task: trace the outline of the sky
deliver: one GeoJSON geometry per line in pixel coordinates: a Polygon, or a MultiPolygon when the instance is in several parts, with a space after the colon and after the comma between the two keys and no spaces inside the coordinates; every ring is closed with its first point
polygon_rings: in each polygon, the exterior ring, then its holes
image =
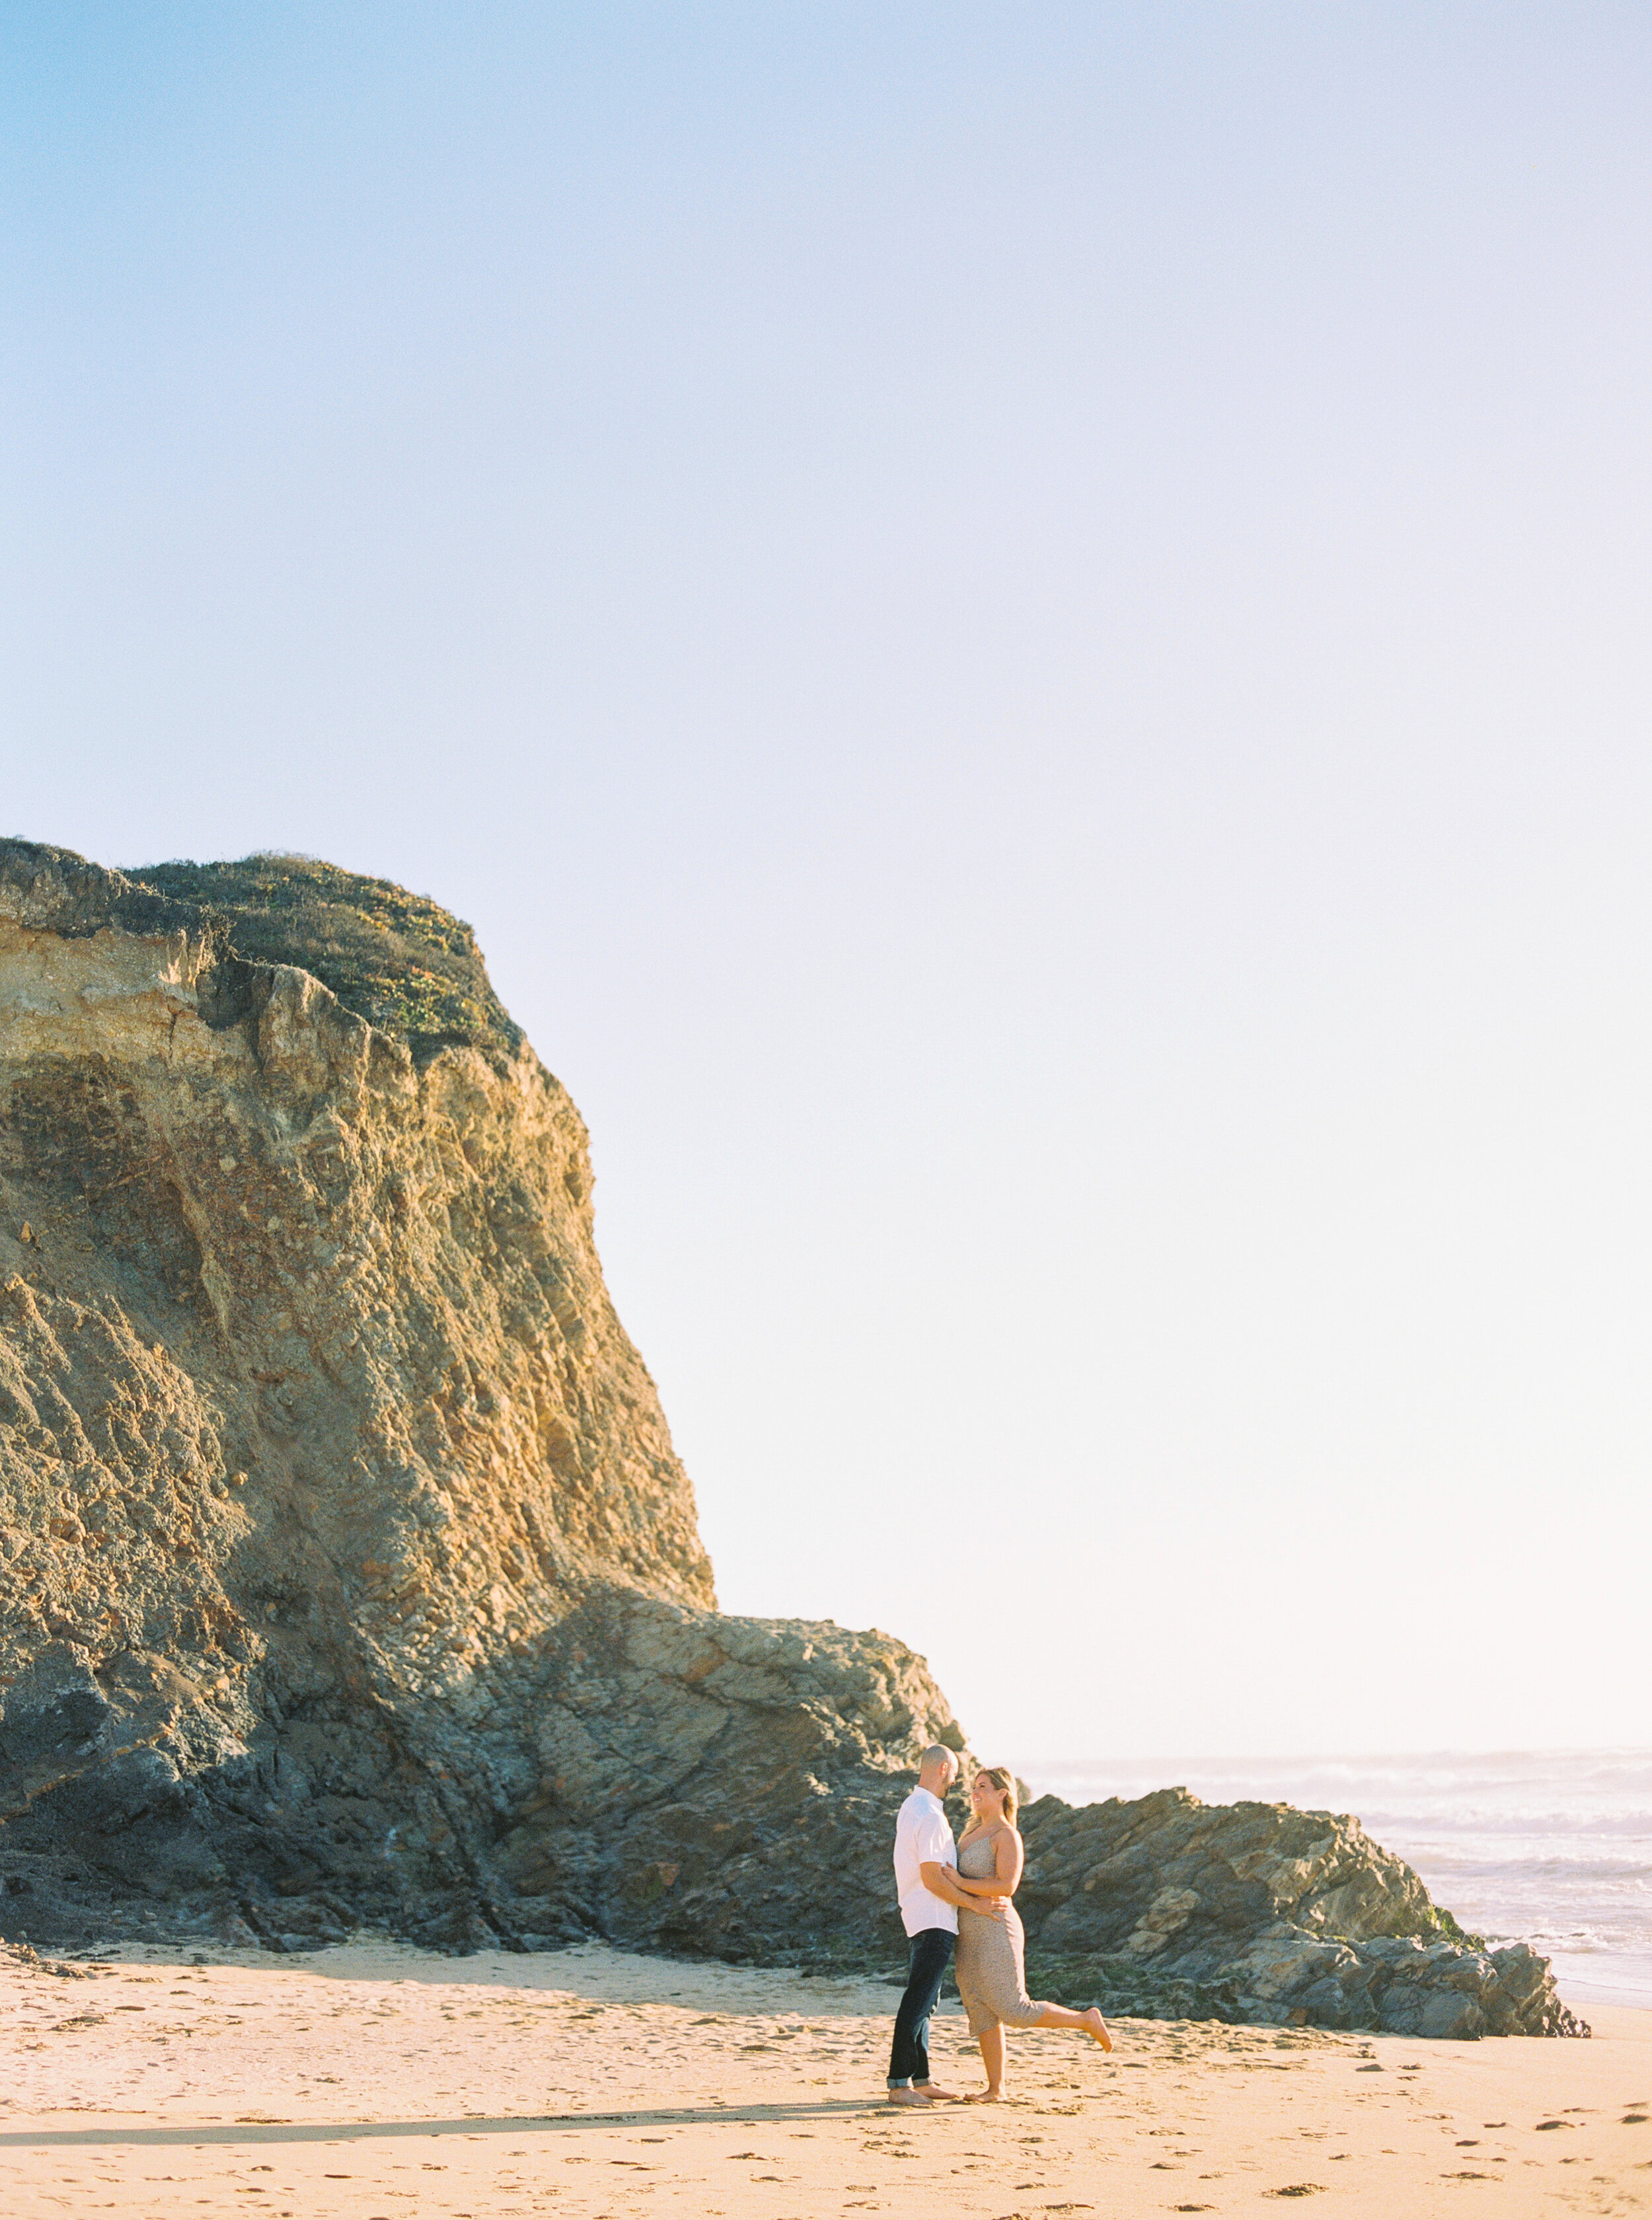
{"type": "Polygon", "coordinates": [[[122,864],[296,850],[410,885],[474,924],[502,994],[589,1121],[608,1285],[661,1389],[729,1611],[882,1626],[924,1653],[988,1762],[1651,1743],[1652,914],[1652,16],[1619,4],[801,5],[13,4],[0,16],[0,828],[122,864]]]}

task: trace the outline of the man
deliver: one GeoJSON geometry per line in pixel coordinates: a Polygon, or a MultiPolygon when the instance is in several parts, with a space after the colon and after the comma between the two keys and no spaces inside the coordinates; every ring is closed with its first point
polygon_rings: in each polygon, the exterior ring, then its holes
{"type": "Polygon", "coordinates": [[[888,2082],[888,2098],[896,2104],[923,2105],[956,2096],[932,2081],[926,2037],[956,1942],[959,1906],[980,1911],[984,1905],[957,1886],[956,1844],[942,1803],[957,1774],[957,1761],[952,1750],[936,1743],[922,1752],[918,1786],[902,1805],[897,1820],[894,1859],[901,1915],[909,1942],[909,1979],[896,2015],[888,2082]]]}

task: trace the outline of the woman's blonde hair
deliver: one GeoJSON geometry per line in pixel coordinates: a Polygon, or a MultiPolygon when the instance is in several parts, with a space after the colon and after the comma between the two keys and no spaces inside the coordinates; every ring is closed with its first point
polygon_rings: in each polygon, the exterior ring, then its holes
{"type": "Polygon", "coordinates": [[[1019,1805],[1019,1796],[1015,1777],[1008,1768],[1001,1767],[979,1768],[975,1778],[983,1779],[1003,1793],[1003,1813],[1006,1820],[1012,1827],[1016,1824],[1019,1805]]]}

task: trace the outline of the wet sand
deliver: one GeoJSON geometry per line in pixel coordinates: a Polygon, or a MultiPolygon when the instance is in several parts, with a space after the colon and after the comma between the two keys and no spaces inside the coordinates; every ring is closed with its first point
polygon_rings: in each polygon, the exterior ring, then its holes
{"type": "MultiPolygon", "coordinates": [[[[218,1949],[191,1957],[140,1951],[62,1975],[0,1957],[0,2211],[10,2220],[109,2212],[148,2220],[262,2212],[281,2220],[394,2220],[405,2212],[465,2220],[546,2212],[573,2220],[674,2214],[718,2220],[819,2220],[840,2215],[938,2216],[1264,2214],[1312,2198],[1315,2211],[1403,2220],[1441,2212],[1631,2214],[1652,2210],[1652,2011],[1601,2011],[1593,2042],[1422,2042],[1401,2038],[1119,2020],[1111,2058],[1079,2037],[1044,2032],[1011,2037],[1010,2104],[897,2111],[882,2100],[894,1988],[633,1957],[595,1946],[536,1958],[490,1953],[459,1961],[395,1946],[363,1944],[289,1960],[218,1949]]],[[[954,1999],[935,2028],[935,2068],[960,2087],[980,2085],[979,2064],[954,1999]]]]}

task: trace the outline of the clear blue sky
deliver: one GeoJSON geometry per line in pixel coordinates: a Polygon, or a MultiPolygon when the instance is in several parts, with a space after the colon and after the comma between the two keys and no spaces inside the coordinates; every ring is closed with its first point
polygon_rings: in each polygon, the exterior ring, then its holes
{"type": "Polygon", "coordinates": [[[293,847],[412,884],[475,922],[502,992],[590,1119],[609,1282],[664,1394],[730,1609],[882,1624],[926,1650],[988,1757],[1646,1742],[1652,1551],[1652,787],[1647,741],[1652,568],[1652,16],[1628,5],[655,6],[72,5],[0,12],[0,705],[6,828],[123,864],[293,847]]]}

